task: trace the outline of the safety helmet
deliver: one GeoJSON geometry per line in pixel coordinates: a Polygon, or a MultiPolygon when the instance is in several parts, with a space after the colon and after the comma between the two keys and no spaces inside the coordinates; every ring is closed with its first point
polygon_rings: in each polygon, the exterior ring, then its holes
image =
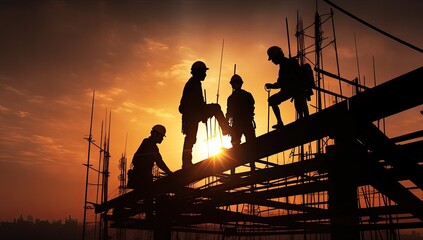
{"type": "Polygon", "coordinates": [[[194,62],[191,68],[191,70],[201,70],[199,69],[207,70],[209,69],[204,62],[200,61],[195,61],[197,62],[194,62]]]}
{"type": "Polygon", "coordinates": [[[270,60],[276,56],[281,52],[283,55],[283,52],[281,48],[277,46],[274,46],[270,47],[267,51],[268,56],[268,60],[270,60]]]}
{"type": "Polygon", "coordinates": [[[163,135],[164,137],[166,133],[166,128],[162,125],[158,124],[158,125],[153,126],[152,130],[153,130],[163,135]]]}
{"type": "Polygon", "coordinates": [[[231,77],[230,84],[238,83],[242,84],[243,82],[242,77],[237,74],[235,74],[231,77]]]}

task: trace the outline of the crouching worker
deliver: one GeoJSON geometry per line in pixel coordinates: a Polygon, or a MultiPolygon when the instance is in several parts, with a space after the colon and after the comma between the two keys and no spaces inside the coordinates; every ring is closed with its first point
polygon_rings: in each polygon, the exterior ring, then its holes
{"type": "MultiPolygon", "coordinates": [[[[139,192],[146,196],[145,203],[146,209],[152,209],[152,197],[151,197],[153,178],[153,172],[154,162],[162,170],[167,174],[171,174],[172,172],[167,166],[163,160],[158,148],[157,145],[161,143],[165,137],[166,131],[165,127],[162,125],[155,125],[152,129],[149,137],[144,139],[138,149],[134,155],[132,160],[132,164],[133,168],[128,171],[128,182],[127,187],[139,192]]],[[[150,213],[152,212],[147,211],[147,218],[150,213]]]]}

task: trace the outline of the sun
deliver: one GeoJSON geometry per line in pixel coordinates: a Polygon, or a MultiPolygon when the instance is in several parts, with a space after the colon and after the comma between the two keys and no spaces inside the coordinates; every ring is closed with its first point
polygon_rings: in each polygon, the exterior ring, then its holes
{"type": "Polygon", "coordinates": [[[222,136],[218,135],[218,136],[209,137],[209,138],[200,142],[199,143],[197,150],[198,157],[202,160],[217,155],[221,153],[223,149],[227,149],[232,147],[229,136],[222,136]]]}
{"type": "Polygon", "coordinates": [[[230,138],[226,136],[221,136],[223,137],[218,136],[217,137],[211,138],[206,145],[207,145],[207,150],[209,154],[207,155],[212,156],[213,156],[221,153],[224,148],[229,148],[231,147],[230,138]]]}

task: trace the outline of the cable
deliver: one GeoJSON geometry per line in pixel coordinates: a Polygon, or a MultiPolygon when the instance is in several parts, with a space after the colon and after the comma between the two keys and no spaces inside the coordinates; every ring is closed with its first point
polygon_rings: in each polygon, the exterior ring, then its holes
{"type": "Polygon", "coordinates": [[[423,53],[423,50],[417,47],[398,38],[378,28],[374,26],[355,16],[343,9],[331,2],[327,0],[324,0],[325,2],[354,19],[363,24],[378,32],[383,34],[388,37],[396,41],[413,49],[421,53],[423,53]]]}

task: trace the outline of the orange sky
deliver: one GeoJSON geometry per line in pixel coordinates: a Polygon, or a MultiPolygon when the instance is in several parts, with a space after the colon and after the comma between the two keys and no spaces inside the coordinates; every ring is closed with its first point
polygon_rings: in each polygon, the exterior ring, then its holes
{"type": "MultiPolygon", "coordinates": [[[[10,220],[22,214],[44,219],[62,219],[70,214],[75,218],[82,219],[85,184],[85,169],[82,164],[87,162],[87,143],[83,138],[88,137],[92,91],[96,91],[93,137],[99,144],[101,125],[107,112],[111,111],[112,119],[111,133],[110,198],[117,196],[118,159],[125,152],[125,140],[127,135],[126,153],[130,159],[141,140],[149,135],[151,127],[159,122],[168,128],[167,136],[159,147],[165,161],[173,171],[180,169],[182,148],[181,119],[178,106],[184,84],[190,76],[189,69],[194,61],[203,60],[210,69],[202,87],[206,90],[208,102],[217,102],[218,77],[220,73],[219,102],[225,112],[227,98],[231,91],[229,81],[236,63],[236,72],[244,78],[244,88],[252,93],[256,101],[257,136],[267,132],[267,95],[263,87],[266,82],[275,82],[278,67],[267,61],[266,51],[269,46],[279,45],[288,53],[285,19],[288,17],[292,52],[297,48],[294,34],[297,10],[307,27],[312,24],[316,9],[314,0],[298,1],[294,0],[228,1],[213,0],[201,1],[150,1],[114,2],[108,1],[50,1],[20,4],[4,1],[0,3],[0,135],[0,220],[10,220]],[[223,70],[219,73],[222,44],[224,39],[223,70]]],[[[341,71],[343,78],[352,79],[358,76],[354,39],[356,35],[361,77],[369,86],[373,86],[372,60],[374,56],[378,84],[422,66],[423,55],[370,29],[333,9],[341,71]]],[[[423,48],[423,33],[421,29],[423,2],[418,0],[402,1],[397,0],[374,4],[363,0],[358,1],[334,0],[333,2],[374,25],[418,47],[423,48]]],[[[387,119],[387,135],[396,136],[423,128],[420,106],[394,118],[387,119]]],[[[194,163],[207,156],[205,127],[200,125],[197,145],[194,149],[194,163]]],[[[324,52],[325,70],[336,73],[333,47],[328,47],[324,52]]],[[[283,103],[281,107],[285,124],[295,120],[291,103],[283,103]]],[[[318,11],[323,14],[330,13],[330,5],[318,0],[318,11]]],[[[333,40],[332,26],[328,22],[324,27],[324,36],[333,40]]],[[[98,151],[93,149],[91,163],[97,166],[98,151]]],[[[328,80],[328,88],[337,92],[336,85],[328,80]]],[[[351,95],[351,88],[344,86],[344,94],[351,95]]],[[[271,125],[276,121],[271,113],[271,125]]],[[[314,53],[307,56],[314,61],[314,53]]]]}

